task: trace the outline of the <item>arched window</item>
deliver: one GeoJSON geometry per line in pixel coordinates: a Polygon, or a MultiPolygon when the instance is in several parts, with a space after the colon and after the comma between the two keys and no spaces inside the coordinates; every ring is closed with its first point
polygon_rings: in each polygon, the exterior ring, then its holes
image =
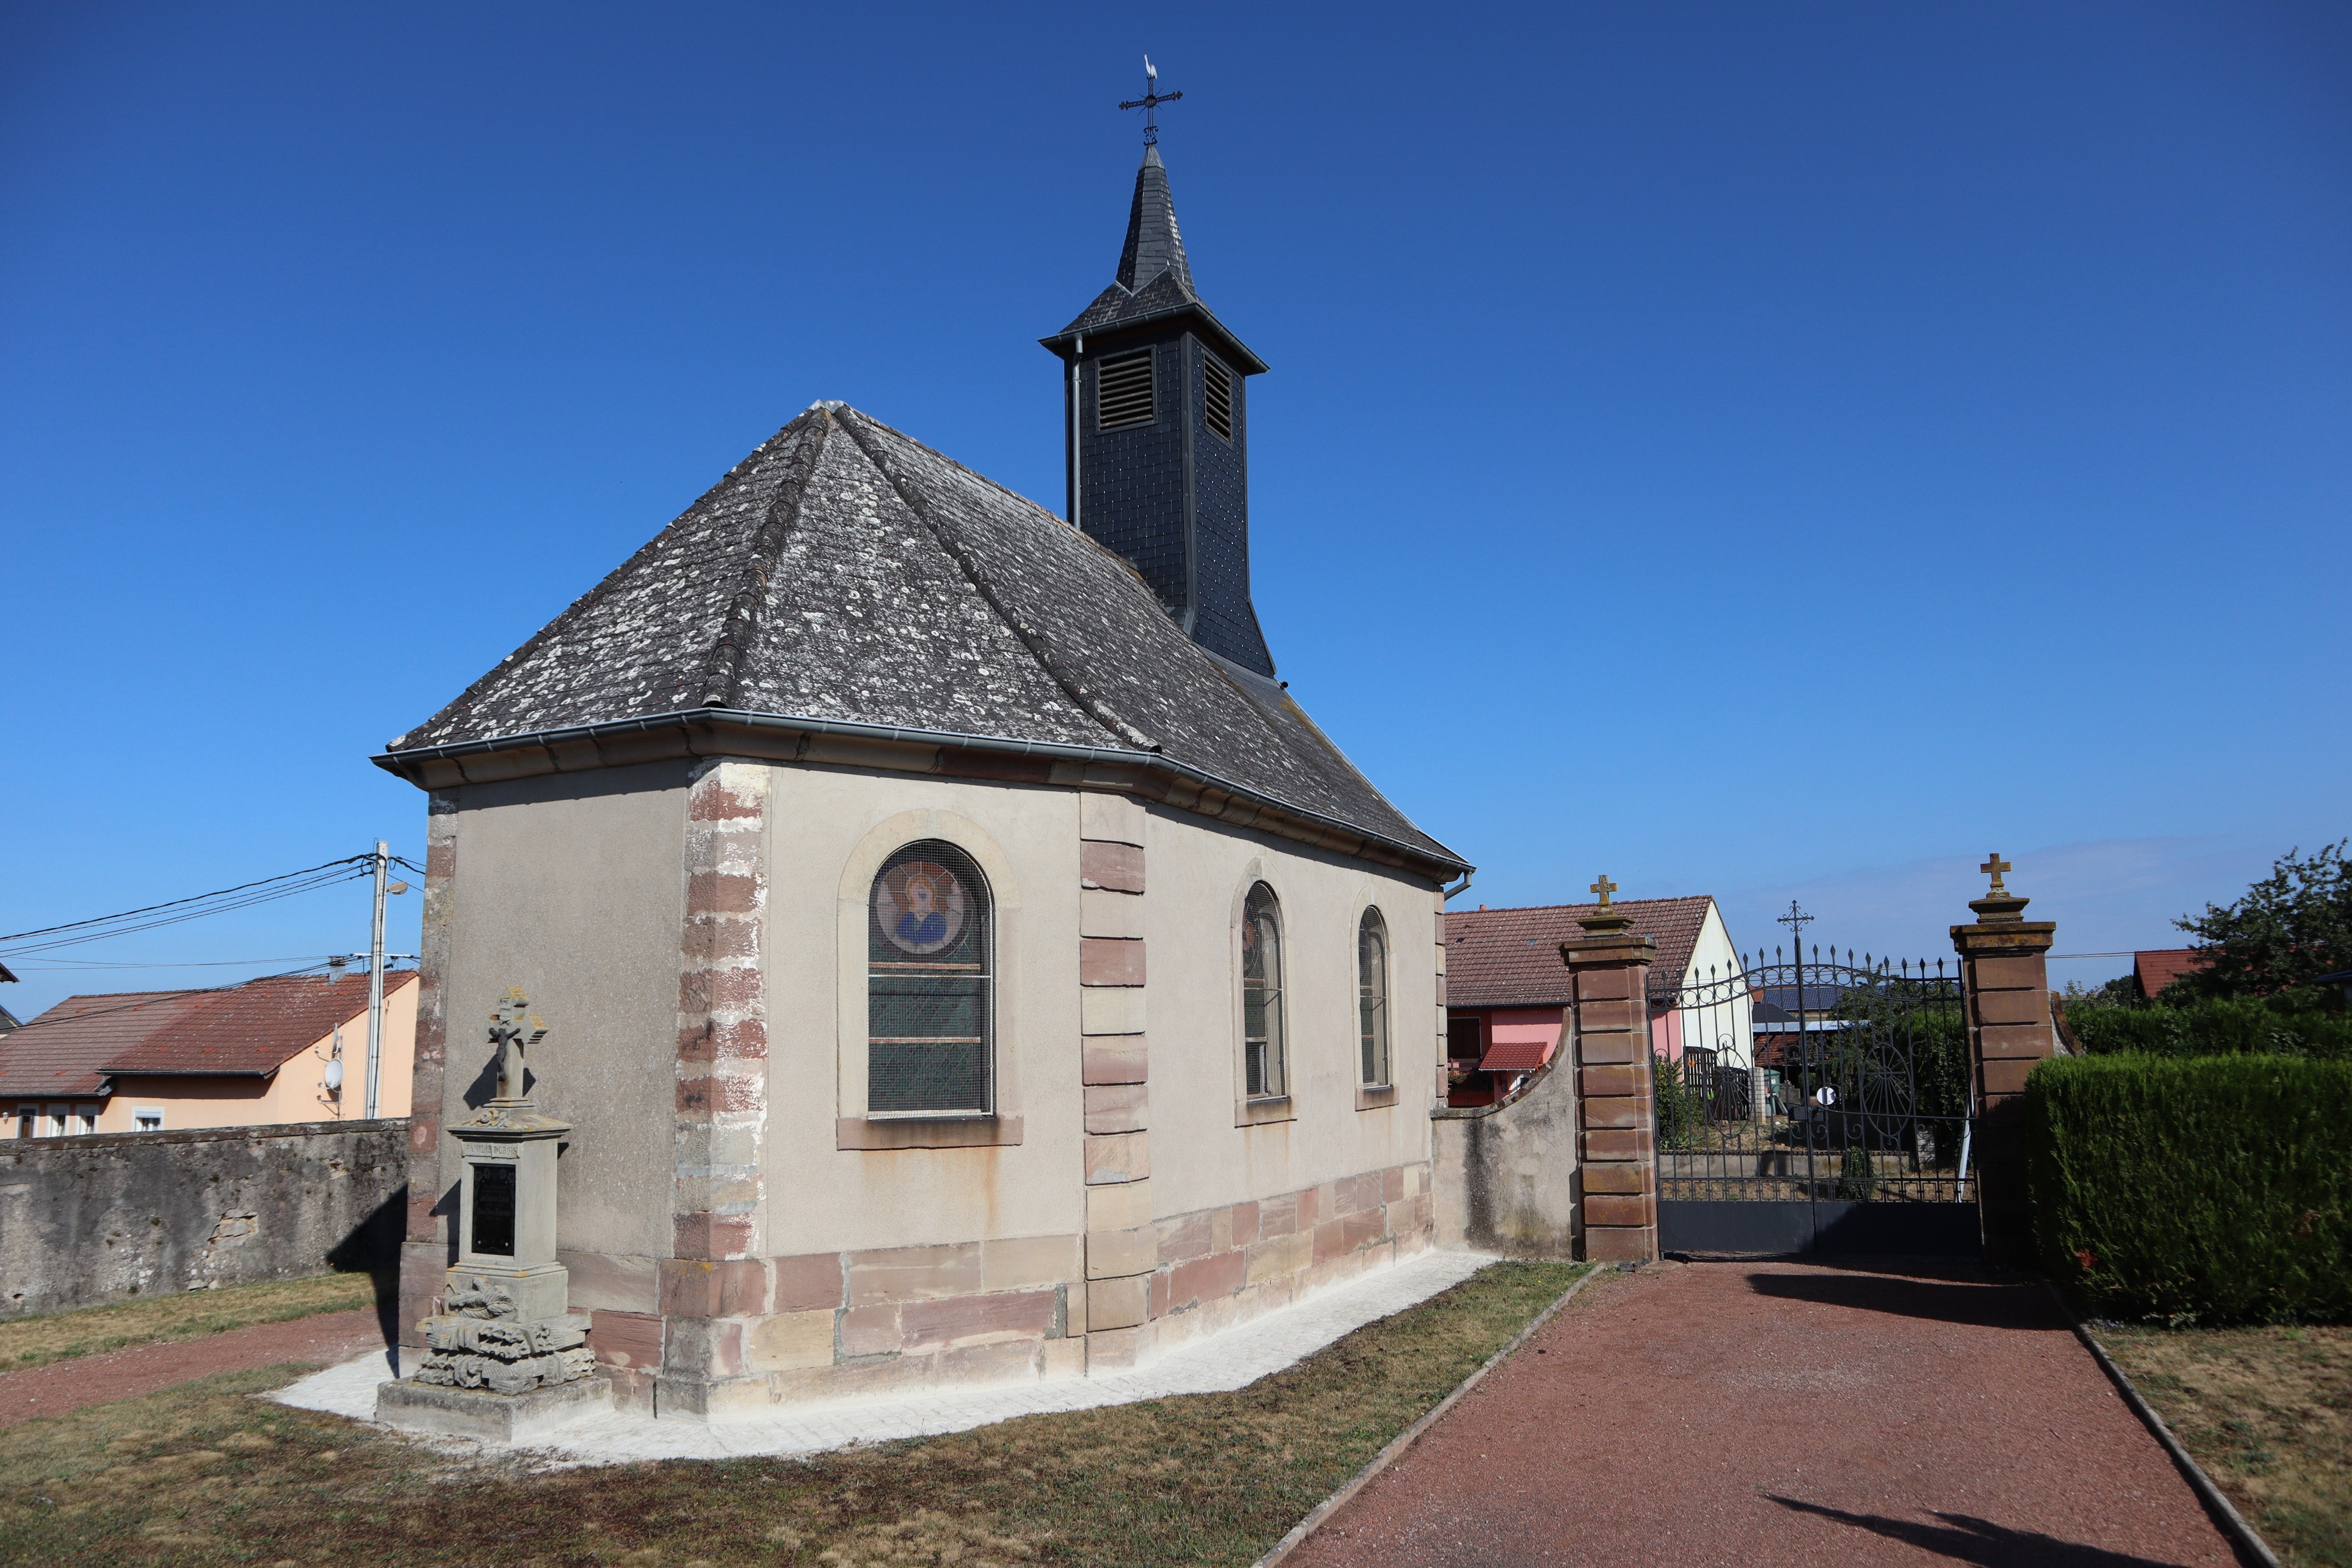
{"type": "Polygon", "coordinates": [[[985,881],[969,856],[949,842],[925,840],[894,852],[875,879],[868,902],[868,1113],[988,1113],[992,1107],[993,961],[990,897],[985,881]]]}
{"type": "Polygon", "coordinates": [[[1391,1082],[1388,946],[1383,920],[1376,909],[1367,908],[1360,924],[1358,948],[1359,979],[1359,1016],[1362,1084],[1386,1087],[1391,1082]]]}
{"type": "Polygon", "coordinates": [[[1243,934],[1243,972],[1245,1093],[1253,1098],[1285,1094],[1286,1079],[1282,1003],[1282,945],[1278,905],[1271,889],[1262,883],[1252,887],[1244,904],[1243,934]]]}

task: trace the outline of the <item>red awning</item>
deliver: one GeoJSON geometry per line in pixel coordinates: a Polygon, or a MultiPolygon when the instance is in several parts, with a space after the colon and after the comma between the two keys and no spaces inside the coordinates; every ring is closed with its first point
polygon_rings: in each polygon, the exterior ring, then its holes
{"type": "Polygon", "coordinates": [[[1512,1073],[1530,1071],[1543,1065],[1553,1052],[1557,1041],[1529,1040],[1494,1043],[1478,1063],[1479,1071],[1512,1073]]]}

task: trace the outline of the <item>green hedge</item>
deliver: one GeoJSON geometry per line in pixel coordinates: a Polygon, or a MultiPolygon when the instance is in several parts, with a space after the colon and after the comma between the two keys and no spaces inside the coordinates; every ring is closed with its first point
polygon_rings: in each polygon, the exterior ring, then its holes
{"type": "Polygon", "coordinates": [[[2092,1055],[2134,1053],[2179,1058],[2218,1055],[2268,1054],[2352,1061],[2352,1019],[2330,994],[2305,989],[2263,998],[2206,998],[2137,1003],[2068,998],[2063,1007],[2066,1024],[2084,1053],[2092,1055]]]}
{"type": "Polygon", "coordinates": [[[2210,1322],[2352,1319],[2352,1063],[2262,1055],[2179,1060],[2126,1055],[2053,1059],[2033,1070],[2026,1092],[2037,1239],[2053,1277],[2092,1311],[2112,1317],[2210,1322]]]}

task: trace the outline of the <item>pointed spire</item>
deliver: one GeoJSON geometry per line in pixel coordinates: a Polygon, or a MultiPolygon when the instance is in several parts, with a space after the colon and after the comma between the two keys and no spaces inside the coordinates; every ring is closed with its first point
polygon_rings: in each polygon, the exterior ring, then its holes
{"type": "Polygon", "coordinates": [[[1173,273],[1172,281],[1185,298],[1197,298],[1176,221],[1166,171],[1155,146],[1146,148],[1136,183],[1129,226],[1116,280],[1132,294],[1140,291],[1163,273],[1173,273]]]}

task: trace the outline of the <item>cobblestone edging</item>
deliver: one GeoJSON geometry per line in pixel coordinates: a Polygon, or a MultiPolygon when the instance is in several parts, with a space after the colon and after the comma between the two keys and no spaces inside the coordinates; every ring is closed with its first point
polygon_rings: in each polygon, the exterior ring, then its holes
{"type": "Polygon", "coordinates": [[[2259,1568],[2284,1568],[2281,1561],[2183,1447],[2163,1419],[2145,1399],[2120,1367],[2091,1334],[2059,1291],[2044,1281],[2044,1284],[2077,1338],[2089,1351],[2131,1409],[2158,1439],[2243,1561],[2259,1568]]]}
{"type": "Polygon", "coordinates": [[[1566,1306],[1601,1270],[1598,1265],[1591,1267],[1508,1342],[1478,1367],[1447,1396],[1393,1439],[1362,1469],[1320,1503],[1254,1564],[1252,1568],[1275,1568],[1379,1474],[1411,1448],[1430,1427],[1566,1306]]]}

